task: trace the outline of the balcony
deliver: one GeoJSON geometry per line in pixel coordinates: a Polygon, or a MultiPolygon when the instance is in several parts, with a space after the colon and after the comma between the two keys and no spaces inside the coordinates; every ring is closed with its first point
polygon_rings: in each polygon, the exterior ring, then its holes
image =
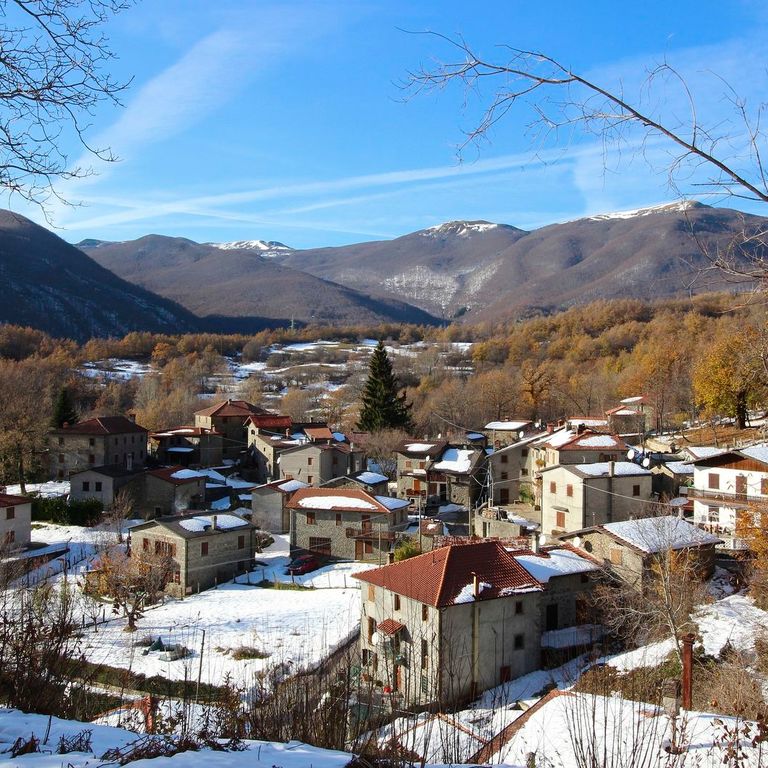
{"type": "Polygon", "coordinates": [[[369,527],[365,526],[361,528],[354,528],[350,527],[346,528],[346,537],[354,539],[373,539],[390,542],[395,540],[396,536],[396,532],[386,529],[379,529],[373,526],[369,527]]]}
{"type": "Polygon", "coordinates": [[[768,497],[764,496],[751,495],[743,493],[731,493],[722,491],[715,489],[709,489],[689,488],[687,494],[688,498],[707,503],[716,503],[731,507],[739,507],[748,508],[756,506],[768,506],[768,497]]]}

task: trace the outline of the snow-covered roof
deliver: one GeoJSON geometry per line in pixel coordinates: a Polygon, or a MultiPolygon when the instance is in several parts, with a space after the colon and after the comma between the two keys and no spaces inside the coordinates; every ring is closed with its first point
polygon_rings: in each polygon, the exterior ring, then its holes
{"type": "Polygon", "coordinates": [[[248,526],[248,522],[237,516],[228,514],[221,514],[217,515],[188,517],[178,521],[179,526],[191,532],[203,532],[207,529],[213,529],[213,518],[216,517],[216,527],[221,530],[228,530],[248,526]]]}
{"type": "Polygon", "coordinates": [[[701,459],[710,458],[724,452],[724,449],[711,446],[687,446],[683,449],[695,459],[701,459]]]}
{"type": "Polygon", "coordinates": [[[575,437],[576,433],[574,430],[568,429],[562,429],[547,435],[546,444],[554,448],[559,447],[575,437]]]}
{"type": "Polygon", "coordinates": [[[175,446],[165,449],[169,452],[182,453],[189,453],[194,451],[194,447],[175,446]]]}
{"type": "Polygon", "coordinates": [[[466,473],[470,471],[472,467],[472,458],[475,453],[475,449],[468,449],[448,448],[444,452],[440,461],[434,464],[433,469],[441,471],[450,471],[460,473],[466,473]]]}
{"type": "Polygon", "coordinates": [[[306,488],[310,485],[299,480],[293,479],[284,481],[286,482],[280,484],[276,487],[280,490],[286,493],[292,492],[301,488],[306,488]]]}
{"type": "Polygon", "coordinates": [[[357,480],[366,484],[374,485],[379,484],[388,480],[387,476],[371,471],[364,471],[359,473],[355,476],[357,480]]]}
{"type": "Polygon", "coordinates": [[[586,476],[598,477],[601,476],[609,476],[610,470],[610,465],[613,464],[613,470],[614,476],[634,476],[651,475],[650,471],[631,462],[619,461],[614,462],[600,462],[588,464],[579,464],[572,467],[566,466],[565,469],[574,469],[586,476]]]}
{"type": "Polygon", "coordinates": [[[617,442],[611,435],[595,434],[597,435],[589,435],[582,438],[577,441],[578,445],[581,447],[600,448],[605,447],[615,447],[617,442]]]}
{"type": "Polygon", "coordinates": [[[386,496],[380,496],[376,495],[375,499],[389,510],[401,509],[410,505],[410,500],[406,499],[402,499],[386,496]]]}
{"type": "Polygon", "coordinates": [[[371,502],[366,501],[358,497],[323,495],[305,496],[298,501],[300,507],[312,509],[322,509],[326,510],[333,509],[364,509],[377,510],[376,505],[371,502]]]}
{"type": "Polygon", "coordinates": [[[210,505],[211,509],[216,510],[228,510],[231,505],[230,499],[227,495],[221,498],[211,502],[210,505]]]}
{"type": "Polygon", "coordinates": [[[763,443],[740,449],[740,453],[748,457],[764,463],[768,464],[768,444],[763,443]]]}
{"type": "Polygon", "coordinates": [[[604,524],[601,528],[625,542],[647,553],[651,554],[671,549],[675,550],[691,547],[722,543],[721,540],[687,521],[675,516],[661,516],[604,524]]]}
{"type": "Polygon", "coordinates": [[[665,467],[675,474],[694,474],[694,469],[693,465],[687,462],[679,461],[672,461],[670,462],[665,462],[661,465],[665,467]]]}
{"type": "Polygon", "coordinates": [[[409,443],[405,445],[405,449],[410,452],[418,453],[423,452],[427,452],[433,449],[436,444],[432,443],[409,443]]]}
{"type": "Polygon", "coordinates": [[[175,479],[184,479],[201,478],[205,476],[201,473],[197,471],[189,469],[183,469],[172,473],[171,477],[175,479]]]}
{"type": "Polygon", "coordinates": [[[515,555],[515,559],[539,582],[548,583],[552,577],[585,573],[599,570],[599,565],[569,549],[553,549],[541,554],[515,555]]]}
{"type": "Polygon", "coordinates": [[[531,421],[492,421],[485,425],[485,429],[489,430],[506,431],[518,431],[529,425],[531,421]]]}

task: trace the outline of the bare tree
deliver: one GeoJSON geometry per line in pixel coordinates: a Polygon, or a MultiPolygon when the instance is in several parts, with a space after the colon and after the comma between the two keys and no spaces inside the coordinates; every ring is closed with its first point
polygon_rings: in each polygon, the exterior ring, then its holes
{"type": "MultiPolygon", "coordinates": [[[[457,55],[453,59],[409,73],[405,87],[411,93],[442,89],[454,83],[464,86],[468,97],[479,96],[483,103],[481,116],[466,133],[461,148],[488,138],[489,131],[518,107],[532,109],[534,119],[526,125],[539,143],[551,136],[581,130],[597,136],[605,147],[645,151],[653,140],[668,151],[665,162],[670,187],[681,196],[677,180],[695,177],[697,189],[703,194],[768,203],[768,179],[764,164],[766,137],[761,120],[766,104],[751,105],[724,80],[713,75],[731,112],[731,119],[709,124],[700,117],[696,96],[681,73],[665,61],[648,70],[644,85],[634,96],[626,93],[622,84],[609,85],[575,71],[570,66],[545,53],[501,44],[498,56],[490,60],[479,55],[463,38],[453,38],[429,31],[457,55]],[[687,105],[687,116],[681,117],[679,109],[664,108],[665,100],[658,95],[668,95],[675,88],[687,105]],[[496,86],[489,97],[483,99],[484,86],[496,86]]],[[[739,279],[763,283],[768,275],[765,231],[746,227],[728,248],[712,254],[701,241],[698,245],[714,269],[739,279]]]]}
{"type": "Polygon", "coordinates": [[[3,19],[0,29],[0,102],[3,106],[0,121],[0,185],[24,198],[42,204],[54,194],[53,185],[56,181],[91,175],[91,169],[71,166],[64,147],[69,134],[73,134],[81,148],[103,160],[115,160],[109,148],[92,147],[85,138],[89,120],[97,105],[105,101],[118,102],[119,93],[128,85],[113,79],[104,67],[113,56],[101,28],[109,18],[132,4],[132,0],[0,0],[0,9],[3,19]]]}

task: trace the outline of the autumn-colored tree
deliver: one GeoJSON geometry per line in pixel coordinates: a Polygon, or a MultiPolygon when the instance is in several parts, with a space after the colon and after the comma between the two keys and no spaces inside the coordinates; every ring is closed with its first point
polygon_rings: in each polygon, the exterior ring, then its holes
{"type": "Polygon", "coordinates": [[[310,390],[295,387],[289,389],[283,397],[281,401],[280,408],[281,413],[290,416],[292,420],[297,422],[308,421],[317,404],[316,399],[316,395],[310,390]]]}
{"type": "Polygon", "coordinates": [[[768,378],[763,360],[760,335],[755,326],[729,323],[720,326],[715,337],[705,348],[695,367],[693,377],[693,388],[697,404],[709,413],[733,417],[739,429],[745,429],[748,408],[764,396],[768,378]]]}

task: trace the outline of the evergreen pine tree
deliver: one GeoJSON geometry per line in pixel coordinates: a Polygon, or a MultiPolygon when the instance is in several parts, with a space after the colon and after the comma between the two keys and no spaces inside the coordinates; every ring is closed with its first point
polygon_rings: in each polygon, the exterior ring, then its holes
{"type": "Polygon", "coordinates": [[[401,429],[411,433],[413,427],[410,412],[410,404],[405,403],[405,393],[398,394],[399,387],[383,342],[380,340],[370,360],[368,377],[363,391],[362,404],[358,427],[362,431],[375,432],[385,429],[401,429]]]}
{"type": "Polygon", "coordinates": [[[53,427],[60,428],[66,423],[73,424],[77,422],[77,414],[69,392],[67,388],[62,388],[59,393],[54,408],[53,416],[51,422],[53,427]]]}

